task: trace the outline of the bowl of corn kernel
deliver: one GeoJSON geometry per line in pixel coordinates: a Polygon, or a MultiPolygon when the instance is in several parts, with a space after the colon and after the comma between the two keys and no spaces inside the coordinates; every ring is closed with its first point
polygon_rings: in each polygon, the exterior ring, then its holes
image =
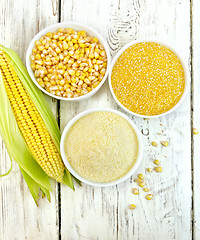
{"type": "Polygon", "coordinates": [[[143,40],[132,41],[126,45],[117,53],[112,62],[109,74],[109,85],[112,95],[119,106],[127,112],[133,115],[145,118],[154,118],[163,116],[175,110],[183,101],[188,91],[189,87],[188,70],[185,65],[183,60],[177,52],[169,45],[160,41],[147,39],[143,40]]]}
{"type": "Polygon", "coordinates": [[[69,22],[64,22],[52,25],[39,32],[32,40],[28,48],[26,56],[26,65],[30,76],[38,88],[48,95],[61,100],[78,101],[87,99],[96,93],[104,83],[107,77],[110,59],[109,47],[101,35],[93,29],[85,25],[69,22]]]}

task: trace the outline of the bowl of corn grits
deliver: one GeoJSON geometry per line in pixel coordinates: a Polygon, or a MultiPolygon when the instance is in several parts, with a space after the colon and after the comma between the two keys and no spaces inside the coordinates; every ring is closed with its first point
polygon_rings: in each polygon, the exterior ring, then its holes
{"type": "Polygon", "coordinates": [[[79,180],[87,184],[95,186],[101,186],[101,187],[114,185],[120,183],[128,178],[136,171],[140,164],[142,159],[142,150],[143,146],[140,132],[133,122],[125,115],[118,111],[110,109],[105,109],[93,109],[82,112],[73,118],[66,126],[62,134],[60,146],[62,159],[68,170],[79,180]]]}
{"type": "Polygon", "coordinates": [[[79,101],[87,99],[96,93],[104,83],[107,77],[110,59],[109,47],[101,35],[93,29],[85,25],[71,22],[65,22],[52,25],[39,32],[32,40],[28,48],[26,56],[26,64],[29,75],[38,88],[48,95],[60,100],[75,101],[79,101]]]}
{"type": "Polygon", "coordinates": [[[188,91],[189,87],[188,70],[185,65],[183,60],[177,52],[172,47],[165,43],[153,40],[139,40],[137,41],[133,41],[124,46],[115,56],[111,65],[109,76],[109,85],[112,95],[119,106],[129,113],[140,117],[149,118],[154,118],[163,116],[175,110],[183,101],[188,91]]]}

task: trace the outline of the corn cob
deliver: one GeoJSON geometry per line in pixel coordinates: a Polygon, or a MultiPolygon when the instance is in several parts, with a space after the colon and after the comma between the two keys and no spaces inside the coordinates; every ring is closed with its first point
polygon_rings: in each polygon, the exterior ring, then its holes
{"type": "MultiPolygon", "coordinates": [[[[34,85],[28,75],[26,70],[18,56],[15,52],[0,45],[0,77],[4,86],[8,101],[11,109],[19,131],[23,139],[27,149],[33,158],[40,166],[47,175],[59,182],[63,182],[73,188],[73,183],[71,179],[71,176],[65,167],[60,156],[59,147],[60,133],[56,122],[45,101],[45,99],[34,85]]],[[[44,183],[43,179],[37,179],[39,175],[38,173],[37,178],[29,167],[28,163],[22,162],[18,159],[14,153],[10,153],[11,157],[15,156],[15,159],[18,163],[25,179],[29,181],[29,184],[27,183],[30,188],[30,182],[34,179],[44,193],[47,195],[50,188],[47,182],[44,183]]],[[[4,129],[6,122],[3,118],[0,118],[0,130],[4,129]]],[[[4,135],[9,135],[8,131],[11,130],[7,128],[7,133],[5,129],[4,135]]],[[[38,172],[40,171],[38,167],[34,165],[38,172]]],[[[11,142],[6,145],[8,149],[8,144],[12,145],[11,142]]],[[[33,167],[33,163],[31,162],[30,166],[33,167]]],[[[31,189],[31,194],[33,189],[31,189]]],[[[2,86],[1,89],[3,91],[2,86]]]]}
{"type": "Polygon", "coordinates": [[[11,65],[10,66],[9,60],[5,53],[0,52],[0,67],[2,74],[3,80],[9,100],[18,124],[20,130],[31,152],[39,164],[49,177],[53,178],[59,182],[61,182],[64,174],[64,165],[48,131],[47,130],[43,120],[40,115],[36,107],[30,98],[18,76],[11,65]]]}

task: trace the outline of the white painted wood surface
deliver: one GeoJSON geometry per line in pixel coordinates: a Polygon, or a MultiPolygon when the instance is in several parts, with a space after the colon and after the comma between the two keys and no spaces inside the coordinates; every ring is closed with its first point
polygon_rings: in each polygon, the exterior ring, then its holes
{"type": "MultiPolygon", "coordinates": [[[[52,239],[75,240],[95,239],[104,240],[136,240],[161,240],[185,240],[200,239],[200,180],[199,176],[200,168],[200,147],[200,135],[192,136],[191,131],[193,126],[200,129],[200,112],[199,108],[200,94],[200,85],[199,81],[200,73],[200,41],[199,18],[200,0],[103,0],[99,1],[95,0],[32,1],[20,0],[16,1],[0,0],[0,43],[17,50],[24,61],[27,47],[31,39],[38,31],[47,26],[58,21],[75,21],[87,24],[93,27],[103,35],[107,41],[113,57],[121,47],[129,41],[143,37],[156,37],[172,44],[184,58],[191,72],[192,80],[192,88],[182,106],[175,112],[165,117],[158,119],[147,120],[138,118],[131,118],[142,131],[145,148],[143,162],[138,172],[144,173],[146,167],[153,167],[153,159],[157,158],[161,160],[164,172],[146,174],[147,183],[155,197],[152,201],[146,201],[144,192],[140,191],[140,195],[136,196],[131,193],[131,189],[136,186],[133,176],[125,182],[116,186],[108,188],[97,188],[84,185],[80,187],[76,184],[76,192],[71,191],[68,187],[61,185],[60,201],[58,191],[58,185],[54,183],[51,204],[41,198],[38,208],[36,207],[17,165],[15,163],[10,175],[0,179],[0,240],[25,239],[52,239]],[[168,140],[170,144],[166,149],[160,145],[156,148],[151,146],[151,141],[168,140]],[[129,210],[128,205],[136,202],[137,208],[133,211],[129,210]],[[59,201],[61,205],[60,213],[58,209],[59,201]]],[[[78,113],[84,110],[96,107],[111,107],[121,111],[112,98],[106,82],[101,90],[89,100],[78,103],[60,102],[60,122],[62,131],[69,120],[78,113]]],[[[1,140],[0,155],[0,173],[9,168],[9,160],[4,146],[1,140]]],[[[57,103],[48,98],[55,115],[57,111],[57,103]]]]}

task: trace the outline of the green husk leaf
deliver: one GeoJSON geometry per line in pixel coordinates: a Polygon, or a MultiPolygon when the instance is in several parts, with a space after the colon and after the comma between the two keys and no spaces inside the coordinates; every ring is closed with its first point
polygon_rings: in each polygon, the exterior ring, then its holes
{"type": "Polygon", "coordinates": [[[34,103],[40,113],[41,117],[42,117],[51,136],[55,144],[58,151],[60,152],[60,140],[61,136],[59,128],[55,118],[50,108],[50,107],[43,94],[35,85],[31,79],[22,61],[17,53],[11,49],[5,48],[4,46],[0,45],[0,49],[2,49],[9,56],[11,60],[10,63],[13,67],[22,82],[30,97],[34,103]]]}
{"type": "Polygon", "coordinates": [[[42,192],[42,197],[45,197],[45,195],[50,203],[51,201],[51,199],[50,192],[48,191],[49,190],[40,186],[40,188],[42,192]]]}
{"type": "Polygon", "coordinates": [[[0,87],[1,91],[0,98],[0,133],[9,154],[10,158],[13,158],[26,173],[41,186],[51,191],[51,186],[49,180],[49,178],[39,165],[35,160],[30,152],[22,135],[19,129],[14,115],[5,89],[1,73],[0,70],[0,87]]]}
{"type": "Polygon", "coordinates": [[[10,159],[11,165],[9,170],[5,173],[0,175],[0,177],[7,176],[11,171],[13,166],[13,162],[11,157],[10,159]]]}
{"type": "Polygon", "coordinates": [[[32,179],[34,178],[31,178],[21,167],[20,169],[25,181],[26,181],[27,185],[34,200],[36,204],[37,206],[38,204],[38,202],[37,202],[39,198],[39,185],[32,179]]]}
{"type": "Polygon", "coordinates": [[[68,170],[66,169],[65,168],[65,173],[63,177],[63,183],[69,186],[71,186],[69,187],[73,190],[75,190],[73,182],[72,177],[68,170]]]}
{"type": "MultiPolygon", "coordinates": [[[[56,147],[58,152],[60,153],[60,142],[61,134],[58,125],[49,105],[46,100],[43,94],[35,85],[31,79],[23,63],[17,53],[11,49],[5,48],[4,46],[0,45],[0,49],[1,49],[7,53],[11,60],[10,63],[14,68],[19,77],[28,93],[30,97],[36,106],[42,118],[43,119],[48,130],[56,147]]],[[[70,188],[74,189],[74,187],[71,174],[69,173],[67,169],[66,170],[63,179],[63,183],[68,185],[70,188]]]]}
{"type": "Polygon", "coordinates": [[[82,182],[78,179],[74,177],[73,177],[75,180],[79,185],[80,186],[82,186],[82,182]]]}
{"type": "Polygon", "coordinates": [[[43,191],[42,192],[42,196],[45,197],[45,195],[50,203],[51,201],[51,199],[49,190],[41,186],[35,181],[21,168],[20,169],[25,180],[28,186],[32,196],[37,206],[38,204],[39,194],[39,190],[43,191]]]}

